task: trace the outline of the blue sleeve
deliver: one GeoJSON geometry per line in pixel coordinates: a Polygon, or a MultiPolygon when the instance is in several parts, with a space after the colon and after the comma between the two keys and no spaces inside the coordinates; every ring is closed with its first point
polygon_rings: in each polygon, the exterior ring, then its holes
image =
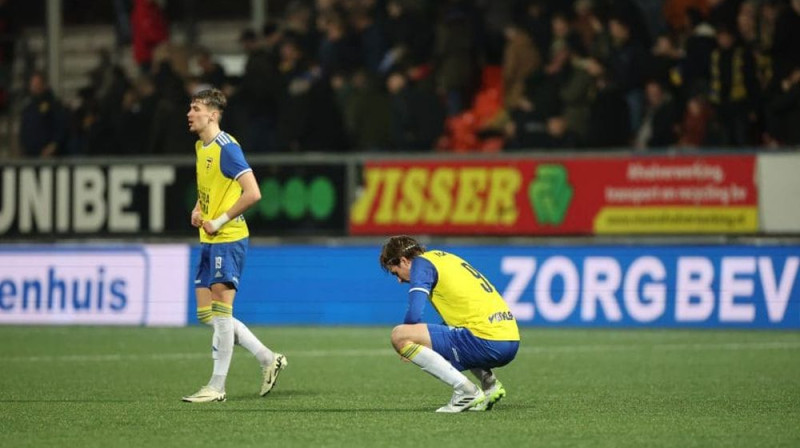
{"type": "Polygon", "coordinates": [[[412,263],[410,274],[410,280],[409,299],[408,306],[404,320],[404,324],[413,324],[420,323],[422,319],[424,307],[431,292],[435,286],[438,279],[438,273],[432,263],[426,259],[419,257],[415,257],[412,263]]]}
{"type": "Polygon", "coordinates": [[[244,157],[241,147],[235,143],[228,143],[223,146],[221,150],[220,161],[220,168],[222,172],[227,178],[236,179],[243,173],[251,170],[251,169],[244,157]]]}

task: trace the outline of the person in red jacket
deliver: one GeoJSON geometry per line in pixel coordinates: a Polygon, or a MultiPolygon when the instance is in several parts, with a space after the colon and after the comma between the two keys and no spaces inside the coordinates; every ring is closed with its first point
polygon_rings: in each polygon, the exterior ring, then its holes
{"type": "Polygon", "coordinates": [[[134,59],[143,73],[149,72],[152,61],[153,51],[159,44],[169,39],[169,27],[162,8],[157,0],[134,0],[133,10],[131,16],[132,44],[134,59]]]}

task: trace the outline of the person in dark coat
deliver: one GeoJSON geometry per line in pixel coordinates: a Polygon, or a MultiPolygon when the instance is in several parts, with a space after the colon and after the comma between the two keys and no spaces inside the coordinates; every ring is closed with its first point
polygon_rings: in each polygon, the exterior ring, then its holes
{"type": "Polygon", "coordinates": [[[779,91],[772,95],[767,105],[767,130],[771,138],[779,145],[800,145],[800,67],[796,67],[790,75],[780,81],[779,91]]]}
{"type": "Polygon", "coordinates": [[[65,141],[67,128],[67,113],[48,85],[43,73],[34,72],[29,79],[29,98],[22,111],[20,129],[20,141],[23,156],[31,158],[46,158],[59,155],[60,150],[65,141]]]}
{"type": "Polygon", "coordinates": [[[597,92],[590,107],[590,118],[586,144],[587,148],[620,148],[629,145],[630,115],[627,102],[623,92],[615,86],[605,74],[601,74],[596,78],[597,92]]]}
{"type": "Polygon", "coordinates": [[[668,147],[675,143],[677,137],[676,126],[678,119],[678,110],[670,94],[664,90],[664,86],[655,80],[651,80],[646,83],[645,88],[646,105],[643,119],[636,136],[636,147],[640,149],[647,148],[668,147]]]}
{"type": "Polygon", "coordinates": [[[398,150],[429,150],[434,147],[436,139],[442,134],[444,127],[445,111],[444,106],[439,100],[431,86],[424,80],[413,83],[409,78],[407,74],[401,71],[395,71],[387,79],[387,87],[390,97],[391,121],[391,146],[398,150]]]}

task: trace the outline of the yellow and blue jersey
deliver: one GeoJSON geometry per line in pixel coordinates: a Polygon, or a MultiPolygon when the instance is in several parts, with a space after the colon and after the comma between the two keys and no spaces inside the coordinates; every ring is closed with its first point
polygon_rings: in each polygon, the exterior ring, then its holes
{"type": "MultiPolygon", "coordinates": [[[[246,161],[241,147],[233,137],[224,132],[220,132],[211,143],[205,146],[200,139],[195,143],[198,199],[203,221],[214,219],[229,209],[240,198],[242,191],[237,179],[242,175],[253,170],[246,161]]],[[[243,216],[238,216],[222,226],[216,234],[210,236],[200,228],[200,241],[204,243],[226,243],[240,240],[249,236],[249,231],[243,216]]]]}
{"type": "Polygon", "coordinates": [[[404,323],[420,323],[422,316],[422,309],[426,298],[430,301],[447,325],[466,328],[477,337],[488,340],[503,341],[519,341],[520,337],[517,323],[508,306],[492,284],[478,271],[458,256],[446,252],[434,250],[425,253],[413,259],[410,275],[409,306],[404,323]]]}

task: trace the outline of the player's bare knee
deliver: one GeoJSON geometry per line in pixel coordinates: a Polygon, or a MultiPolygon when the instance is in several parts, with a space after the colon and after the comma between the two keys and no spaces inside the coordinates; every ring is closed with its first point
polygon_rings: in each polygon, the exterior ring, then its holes
{"type": "Polygon", "coordinates": [[[395,350],[399,352],[406,344],[412,342],[408,335],[407,329],[407,325],[399,325],[394,327],[391,333],[391,342],[395,350]]]}

